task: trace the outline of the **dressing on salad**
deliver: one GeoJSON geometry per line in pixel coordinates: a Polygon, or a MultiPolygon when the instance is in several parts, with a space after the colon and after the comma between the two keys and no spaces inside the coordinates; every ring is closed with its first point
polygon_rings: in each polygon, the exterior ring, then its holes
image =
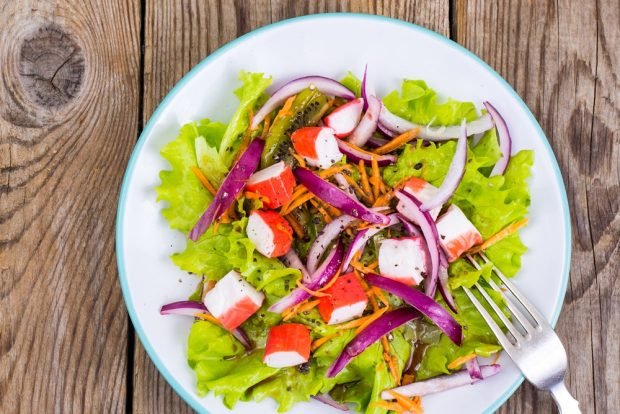
{"type": "Polygon", "coordinates": [[[275,399],[284,413],[297,402],[313,398],[342,410],[352,409],[370,414],[422,412],[422,396],[480,381],[501,371],[496,359],[501,349],[487,325],[460,288],[480,282],[498,304],[502,297],[487,285],[493,263],[510,277],[517,273],[525,248],[516,232],[525,225],[529,199],[527,183],[534,152],[526,150],[511,154],[511,136],[502,115],[487,101],[481,114],[471,102],[443,101],[421,80],[404,80],[401,89],[379,99],[364,72],[362,82],[350,73],[341,82],[318,75],[291,80],[269,95],[265,92],[272,80],[260,73],[241,73],[242,86],[235,92],[241,103],[227,125],[205,119],[184,125],[176,138],[160,151],[173,169],[161,171],[158,199],[167,203],[162,213],[172,228],[189,234],[185,251],[171,255],[178,268],[202,277],[193,296],[162,306],[161,314],[177,314],[195,318],[188,338],[187,361],[196,374],[198,395],[215,392],[230,409],[239,401],[275,399]],[[477,270],[465,258],[483,251],[492,262],[477,270]],[[496,355],[495,362],[478,360],[496,355]]]}

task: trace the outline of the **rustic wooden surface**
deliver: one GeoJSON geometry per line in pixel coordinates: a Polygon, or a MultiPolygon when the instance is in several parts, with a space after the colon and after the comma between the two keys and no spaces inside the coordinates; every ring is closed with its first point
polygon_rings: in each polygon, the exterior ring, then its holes
{"type": "MultiPolygon", "coordinates": [[[[349,11],[387,15],[419,24],[452,38],[483,58],[515,87],[539,120],[554,149],[564,176],[572,212],[573,244],[571,280],[558,328],[570,356],[569,386],[587,413],[620,413],[620,286],[617,275],[620,267],[620,9],[616,0],[548,1],[504,1],[500,2],[453,0],[363,2],[355,1],[110,0],[58,0],[53,2],[0,0],[0,413],[81,413],[92,412],[181,413],[192,412],[157,373],[133,332],[122,302],[114,255],[114,216],[121,177],[134,142],[158,102],[193,65],[222,45],[248,31],[285,18],[312,13],[349,11]]],[[[550,397],[524,384],[499,413],[552,413],[550,397]]]]}

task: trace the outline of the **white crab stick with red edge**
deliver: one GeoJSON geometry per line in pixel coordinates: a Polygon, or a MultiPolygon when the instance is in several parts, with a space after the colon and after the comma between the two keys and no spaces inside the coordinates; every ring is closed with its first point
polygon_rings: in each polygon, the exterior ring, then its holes
{"type": "MultiPolygon", "coordinates": [[[[427,201],[433,199],[438,190],[438,188],[429,183],[422,179],[417,177],[411,177],[404,186],[403,190],[407,192],[415,197],[422,203],[427,201]]],[[[441,206],[428,211],[428,212],[435,221],[441,210],[441,206]]]]}
{"type": "Polygon", "coordinates": [[[279,214],[275,211],[271,210],[253,210],[250,214],[246,230],[249,239],[254,243],[256,250],[265,256],[270,258],[283,256],[290,250],[293,237],[293,232],[288,222],[279,214]]]}
{"type": "Polygon", "coordinates": [[[323,296],[319,298],[319,302],[318,309],[321,316],[327,324],[331,325],[349,321],[362,315],[368,303],[368,298],[360,282],[352,272],[339,277],[333,285],[323,291],[328,296],[323,296]]]}
{"type": "Polygon", "coordinates": [[[409,286],[419,285],[427,274],[429,269],[428,261],[425,243],[423,238],[417,236],[395,239],[386,239],[382,241],[379,250],[378,262],[380,274],[385,277],[398,281],[409,286]]]}
{"type": "Polygon", "coordinates": [[[297,130],[292,134],[291,139],[295,150],[309,165],[323,169],[327,169],[340,160],[343,156],[339,149],[337,139],[334,134],[334,130],[328,127],[304,127],[297,130]]]}
{"type": "Polygon", "coordinates": [[[242,277],[238,272],[232,270],[215,284],[215,286],[205,295],[203,302],[208,310],[222,325],[226,329],[231,331],[237,328],[258,310],[261,306],[265,296],[259,292],[242,277]]]}
{"type": "Polygon", "coordinates": [[[290,367],[305,363],[309,360],[311,345],[311,339],[309,329],[301,324],[294,324],[293,323],[274,326],[270,329],[266,344],[263,361],[268,367],[279,368],[290,367]]]}
{"type": "Polygon", "coordinates": [[[325,125],[333,129],[336,137],[342,138],[347,136],[352,133],[355,128],[359,123],[364,104],[364,98],[359,98],[350,101],[336,109],[323,119],[325,125]]]}
{"type": "Polygon", "coordinates": [[[481,235],[474,225],[467,218],[460,208],[453,204],[448,209],[437,221],[436,225],[439,236],[439,242],[447,257],[450,263],[457,259],[465,252],[475,245],[483,242],[481,235]]]}
{"type": "Polygon", "coordinates": [[[256,172],[252,175],[248,181],[245,188],[246,190],[260,194],[264,198],[263,202],[266,207],[272,209],[278,208],[288,202],[292,197],[296,183],[294,176],[290,167],[282,161],[256,172]]]}

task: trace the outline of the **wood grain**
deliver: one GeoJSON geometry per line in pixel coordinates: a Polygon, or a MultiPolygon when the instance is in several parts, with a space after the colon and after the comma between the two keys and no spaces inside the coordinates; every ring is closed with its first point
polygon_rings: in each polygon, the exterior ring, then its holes
{"type": "MultiPolygon", "coordinates": [[[[579,7],[564,1],[511,2],[458,1],[455,6],[456,40],[483,58],[511,83],[533,111],[547,135],[558,159],[567,189],[571,211],[573,232],[573,248],[570,285],[557,329],[567,347],[570,365],[568,383],[586,413],[607,413],[620,412],[620,349],[616,344],[620,341],[620,284],[617,277],[619,268],[620,208],[620,137],[618,116],[620,112],[620,91],[617,73],[620,61],[619,13],[617,2],[579,2],[579,7]]],[[[525,383],[499,412],[503,413],[526,412],[552,412],[553,403],[550,397],[525,383]]]]}
{"type": "Polygon", "coordinates": [[[123,412],[126,404],[126,374],[127,318],[117,281],[114,251],[114,224],[116,199],[122,173],[137,133],[139,62],[139,3],[135,1],[113,3],[99,8],[96,1],[61,0],[49,2],[7,0],[0,2],[0,160],[0,413],[70,413],[123,412]]]}

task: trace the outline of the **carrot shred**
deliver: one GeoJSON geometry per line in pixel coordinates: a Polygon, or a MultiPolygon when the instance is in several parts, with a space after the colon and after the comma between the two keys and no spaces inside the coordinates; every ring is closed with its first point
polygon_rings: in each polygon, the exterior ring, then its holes
{"type": "Polygon", "coordinates": [[[528,219],[524,218],[514,223],[510,224],[489,238],[481,244],[470,249],[469,253],[477,253],[486,249],[500,241],[505,238],[515,233],[524,226],[528,224],[528,219]]]}
{"type": "Polygon", "coordinates": [[[394,192],[392,191],[385,191],[384,194],[377,198],[373,204],[373,207],[378,207],[387,206],[394,196],[394,192]]]}
{"type": "Polygon", "coordinates": [[[283,217],[288,221],[288,222],[291,226],[297,237],[302,238],[304,237],[305,233],[302,226],[292,214],[288,214],[283,217]]]}
{"type": "Polygon", "coordinates": [[[317,199],[311,199],[310,202],[320,213],[323,217],[323,218],[326,224],[332,221],[332,217],[331,216],[316,200],[317,199]]]}
{"type": "Polygon", "coordinates": [[[261,136],[264,137],[266,136],[268,131],[269,131],[270,127],[271,114],[267,114],[267,115],[264,120],[263,126],[263,130],[261,136]]]}
{"type": "Polygon", "coordinates": [[[300,166],[304,168],[306,167],[306,163],[304,159],[292,149],[290,149],[290,152],[292,156],[296,159],[300,166]]]}
{"type": "Polygon", "coordinates": [[[191,170],[202,184],[212,195],[216,195],[216,190],[204,175],[200,169],[197,167],[193,166],[192,165],[191,170]]]}
{"type": "Polygon", "coordinates": [[[296,96],[295,94],[287,99],[282,107],[278,112],[274,118],[273,122],[271,126],[272,128],[280,118],[291,114],[290,110],[296,96]]]}
{"type": "Polygon", "coordinates": [[[384,145],[379,147],[374,150],[375,153],[381,155],[386,154],[404,145],[415,138],[416,138],[419,132],[419,128],[416,127],[403,133],[400,135],[394,138],[384,145]]]}
{"type": "Polygon", "coordinates": [[[344,175],[344,177],[347,182],[354,190],[358,197],[365,199],[367,201],[371,201],[370,198],[353,178],[347,175],[344,175]]]}
{"type": "Polygon", "coordinates": [[[317,291],[319,292],[323,292],[330,288],[336,282],[339,277],[341,273],[342,268],[340,268],[332,279],[324,286],[317,291]]]}
{"type": "Polygon", "coordinates": [[[381,179],[377,156],[371,156],[371,170],[372,174],[369,180],[372,186],[374,199],[376,200],[379,196],[382,191],[383,183],[382,179],[381,179]]]}
{"type": "Polygon", "coordinates": [[[332,295],[323,292],[311,290],[304,285],[298,280],[296,283],[298,287],[314,297],[323,297],[330,296],[332,295]]]}
{"type": "Polygon", "coordinates": [[[314,198],[314,194],[310,193],[307,193],[296,200],[285,210],[281,212],[281,213],[285,215],[289,213],[302,205],[306,202],[314,198]]]}
{"type": "Polygon", "coordinates": [[[387,299],[384,295],[382,291],[378,288],[373,286],[372,288],[373,292],[375,295],[386,307],[389,306],[389,303],[387,299]]]}
{"type": "Polygon", "coordinates": [[[313,351],[317,349],[324,344],[330,340],[339,336],[342,335],[342,330],[341,332],[337,332],[317,339],[311,344],[311,350],[313,351]]]}
{"type": "Polygon", "coordinates": [[[304,301],[298,304],[291,307],[283,312],[283,321],[287,321],[291,319],[298,314],[304,312],[308,311],[315,307],[319,304],[319,300],[312,301],[304,301]]]}
{"type": "Polygon", "coordinates": [[[403,409],[415,414],[422,413],[420,401],[421,401],[419,397],[415,397],[412,399],[410,399],[401,394],[400,394],[393,390],[388,390],[388,392],[397,402],[403,409]]]}
{"type": "Polygon", "coordinates": [[[372,197],[372,193],[369,182],[368,177],[364,163],[361,159],[358,164],[358,168],[362,185],[362,187],[364,191],[373,202],[374,200],[372,197]]]}
{"type": "Polygon", "coordinates": [[[382,336],[381,340],[384,351],[383,356],[391,374],[395,384],[400,385],[401,381],[400,375],[398,371],[398,365],[397,361],[393,355],[392,355],[390,346],[386,336],[382,336]]]}
{"type": "Polygon", "coordinates": [[[476,354],[472,352],[466,355],[458,357],[452,361],[448,364],[447,363],[447,368],[451,369],[455,369],[472,359],[476,358],[476,354]]]}
{"type": "Polygon", "coordinates": [[[414,382],[414,376],[411,374],[406,374],[404,375],[403,376],[401,382],[402,385],[406,385],[410,384],[414,382]]]}
{"type": "Polygon", "coordinates": [[[195,315],[197,318],[211,322],[219,326],[221,326],[220,322],[213,316],[209,314],[205,313],[199,313],[195,315]]]}
{"type": "Polygon", "coordinates": [[[369,325],[381,316],[389,309],[388,307],[384,307],[379,309],[374,313],[362,324],[356,329],[355,334],[356,335],[357,335],[361,332],[369,325]]]}
{"type": "Polygon", "coordinates": [[[371,403],[370,402],[369,406],[380,408],[385,409],[383,410],[393,411],[397,413],[402,414],[404,411],[402,407],[397,403],[385,401],[376,401],[371,403]]]}
{"type": "Polygon", "coordinates": [[[350,265],[355,269],[365,274],[370,273],[374,273],[374,269],[368,267],[361,263],[356,259],[355,258],[351,260],[350,265]]]}
{"type": "Polygon", "coordinates": [[[324,178],[328,178],[335,174],[346,170],[347,171],[351,171],[351,167],[347,164],[341,164],[343,165],[339,165],[333,166],[318,173],[319,177],[324,178]]]}
{"type": "Polygon", "coordinates": [[[360,326],[373,316],[373,314],[366,316],[338,325],[334,327],[338,330],[345,330],[359,327],[360,326]]]}

